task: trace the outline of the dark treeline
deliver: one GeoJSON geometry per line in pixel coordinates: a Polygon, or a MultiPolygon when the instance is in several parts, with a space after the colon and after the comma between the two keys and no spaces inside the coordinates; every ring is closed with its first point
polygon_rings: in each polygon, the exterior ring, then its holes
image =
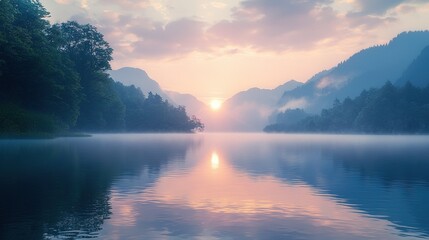
{"type": "Polygon", "coordinates": [[[125,86],[121,83],[115,81],[114,86],[115,91],[125,106],[124,123],[128,131],[158,131],[181,132],[185,132],[193,130],[201,131],[204,129],[204,125],[195,116],[189,117],[186,112],[186,109],[182,106],[176,107],[170,104],[167,100],[163,100],[158,94],[152,94],[150,91],[147,97],[145,97],[140,89],[133,86],[125,86]]]}
{"type": "Polygon", "coordinates": [[[425,88],[414,87],[412,84],[408,83],[401,87],[396,87],[389,82],[379,89],[364,90],[360,95],[354,99],[347,98],[343,101],[335,101],[332,108],[322,110],[321,115],[311,116],[306,115],[303,110],[298,109],[292,110],[288,110],[278,116],[277,123],[266,127],[263,131],[274,132],[300,132],[365,133],[429,133],[429,86],[425,88]]]}
{"type": "Polygon", "coordinates": [[[188,117],[183,107],[175,107],[163,100],[157,95],[144,96],[140,90],[133,87],[128,87],[114,82],[105,72],[109,69],[113,50],[96,28],[88,24],[82,25],[75,22],[69,22],[52,25],[45,19],[50,15],[38,0],[0,0],[0,134],[53,133],[71,131],[173,131],[186,132],[203,129],[203,124],[194,117],[188,117]]]}

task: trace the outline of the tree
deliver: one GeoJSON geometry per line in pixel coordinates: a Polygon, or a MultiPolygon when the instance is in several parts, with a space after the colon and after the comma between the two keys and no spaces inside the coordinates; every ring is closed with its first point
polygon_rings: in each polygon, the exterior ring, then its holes
{"type": "Polygon", "coordinates": [[[98,32],[96,28],[88,24],[82,25],[70,20],[69,22],[53,25],[50,31],[52,38],[58,50],[68,57],[72,63],[75,70],[78,74],[82,88],[82,101],[80,105],[80,115],[77,122],[77,128],[84,130],[95,130],[99,131],[106,130],[119,130],[124,128],[124,107],[116,93],[113,89],[113,81],[104,72],[109,69],[113,50],[105,40],[102,34],[98,32]]]}
{"type": "MultiPolygon", "coordinates": [[[[52,118],[52,122],[56,122],[64,128],[75,125],[79,110],[79,83],[76,74],[70,65],[50,42],[48,31],[50,26],[46,18],[49,14],[38,0],[1,0],[0,5],[0,19],[2,23],[0,29],[0,100],[6,109],[16,108],[17,112],[35,111],[46,116],[42,119],[52,118]]],[[[30,116],[33,114],[27,113],[19,116],[30,116]]]]}
{"type": "Polygon", "coordinates": [[[172,131],[179,132],[204,131],[204,124],[194,116],[190,117],[187,115],[185,107],[181,106],[176,107],[164,100],[158,95],[150,92],[147,98],[143,95],[142,91],[134,86],[125,86],[121,83],[117,82],[115,85],[115,90],[124,104],[125,106],[125,127],[127,131],[138,132],[165,132],[172,131]]]}
{"type": "Polygon", "coordinates": [[[52,32],[56,32],[60,34],[59,43],[59,50],[66,53],[73,62],[76,68],[81,76],[83,81],[87,80],[87,74],[94,72],[102,72],[111,69],[109,62],[112,60],[112,56],[113,50],[105,40],[103,35],[97,31],[97,29],[93,26],[88,24],[82,25],[74,21],[69,21],[65,23],[52,25],[52,32]]]}
{"type": "Polygon", "coordinates": [[[106,72],[110,67],[112,49],[95,27],[88,24],[82,25],[72,21],[51,26],[46,19],[49,13],[45,10],[38,0],[0,0],[0,134],[43,133],[52,133],[74,129],[92,131],[174,131],[187,132],[197,129],[203,129],[203,124],[196,118],[187,116],[185,107],[176,107],[165,101],[158,95],[150,94],[146,99],[140,89],[116,84],[106,72]]]}
{"type": "Polygon", "coordinates": [[[388,82],[381,88],[364,91],[355,99],[346,98],[343,102],[335,101],[332,108],[322,110],[320,115],[308,117],[292,125],[286,125],[281,122],[265,127],[265,131],[320,132],[350,132],[377,133],[425,133],[429,132],[429,101],[427,97],[429,94],[429,86],[424,89],[417,88],[409,83],[405,84],[402,88],[398,88],[388,82]]]}

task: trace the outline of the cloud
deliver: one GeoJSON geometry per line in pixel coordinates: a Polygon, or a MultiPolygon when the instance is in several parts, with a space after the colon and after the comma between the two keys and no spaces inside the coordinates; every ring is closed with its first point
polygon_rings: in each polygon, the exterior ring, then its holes
{"type": "Polygon", "coordinates": [[[82,0],[81,3],[81,8],[86,9],[88,9],[89,5],[88,4],[88,0],[82,0]]]}
{"type": "Polygon", "coordinates": [[[386,14],[386,12],[401,5],[408,4],[415,4],[428,3],[429,1],[427,0],[355,0],[354,2],[360,9],[359,13],[364,14],[378,15],[382,15],[386,14]]]}
{"type": "Polygon", "coordinates": [[[283,112],[288,109],[305,108],[307,105],[308,107],[308,102],[306,98],[304,96],[303,98],[293,99],[289,101],[277,110],[280,112],[283,112]]]}
{"type": "MultiPolygon", "coordinates": [[[[230,20],[220,20],[212,24],[198,20],[196,16],[169,20],[166,5],[157,5],[151,0],[136,1],[128,0],[107,0],[102,3],[110,6],[94,14],[94,4],[101,5],[101,0],[92,2],[88,9],[88,0],[80,0],[81,5],[88,10],[73,17],[73,19],[89,22],[97,26],[104,34],[115,50],[115,58],[174,58],[181,57],[194,52],[208,52],[218,54],[236,54],[242,49],[261,52],[282,53],[286,51],[307,50],[341,45],[345,41],[349,43],[353,40],[357,42],[366,40],[373,30],[375,35],[377,30],[396,20],[393,16],[382,15],[389,9],[402,7],[404,3],[417,3],[428,2],[424,0],[394,0],[390,1],[372,0],[347,0],[359,8],[350,10],[336,9],[334,0],[244,0],[231,10],[230,20]],[[155,20],[141,13],[146,8],[150,8],[163,13],[164,18],[155,20]],[[111,7],[119,6],[120,11],[111,7]],[[225,49],[234,49],[234,51],[225,51],[225,49]],[[363,14],[367,12],[375,14],[363,14]]],[[[218,1],[210,1],[214,7],[226,7],[225,3],[218,1]]],[[[71,0],[55,0],[64,2],[71,0]]]]}
{"type": "MultiPolygon", "coordinates": [[[[272,6],[272,8],[262,5],[257,5],[253,4],[243,4],[242,8],[235,9],[234,14],[234,20],[221,22],[212,27],[210,31],[226,44],[239,45],[246,45],[256,48],[263,49],[275,47],[278,50],[283,50],[292,46],[296,46],[296,42],[300,45],[309,40],[313,41],[318,29],[309,33],[308,28],[312,28],[313,23],[313,19],[306,10],[304,15],[303,10],[295,7],[297,12],[286,6],[272,6]],[[307,37],[298,43],[293,39],[302,38],[304,32],[307,37]]],[[[323,16],[319,15],[320,19],[319,24],[325,24],[321,22],[329,21],[332,16],[328,13],[323,16]]],[[[328,31],[324,32],[328,35],[328,31]]]]}
{"type": "Polygon", "coordinates": [[[358,4],[361,9],[361,12],[368,14],[383,14],[388,10],[391,8],[395,7],[400,4],[407,1],[405,0],[359,0],[354,1],[358,4]]]}
{"type": "Polygon", "coordinates": [[[85,14],[77,14],[70,19],[82,23],[89,23],[97,27],[115,50],[115,59],[140,58],[172,58],[184,55],[194,51],[209,51],[210,44],[206,41],[204,30],[205,23],[190,19],[182,18],[164,25],[160,22],[156,22],[143,17],[136,17],[125,15],[110,11],[106,11],[105,13],[97,18],[92,18],[85,14]]]}
{"type": "Polygon", "coordinates": [[[139,26],[134,26],[130,29],[136,36],[141,36],[139,40],[133,43],[133,46],[136,52],[147,57],[152,57],[174,55],[180,55],[195,51],[206,51],[208,46],[205,37],[204,29],[205,23],[194,20],[184,18],[169,23],[164,26],[157,24],[153,25],[151,28],[147,28],[139,26]]]}
{"type": "MultiPolygon", "coordinates": [[[[108,40],[119,54],[115,56],[150,58],[176,58],[196,51],[209,52],[227,47],[236,49],[248,46],[255,48],[282,50],[289,44],[283,40],[287,37],[292,37],[288,32],[301,28],[301,32],[308,30],[312,26],[306,26],[306,22],[302,22],[307,17],[299,15],[304,11],[312,8],[310,4],[291,4],[279,6],[272,6],[268,4],[260,4],[264,1],[245,1],[237,8],[232,11],[234,18],[233,22],[220,22],[210,27],[206,23],[190,18],[182,18],[166,23],[145,18],[138,15],[129,15],[124,12],[110,11],[105,11],[96,16],[82,13],[71,18],[80,22],[89,22],[97,26],[105,35],[108,40]],[[292,29],[279,29],[284,21],[291,21],[300,17],[302,24],[288,24],[295,27],[292,29]],[[289,19],[283,19],[284,12],[278,11],[278,7],[288,11],[289,19]],[[258,19],[260,14],[274,17],[258,19]]],[[[151,2],[149,1],[138,2],[127,0],[117,1],[107,0],[109,3],[124,7],[140,7],[151,2]]],[[[295,36],[296,43],[303,43],[299,39],[303,34],[295,36]]],[[[81,5],[87,7],[86,0],[81,0],[81,5]]],[[[307,39],[315,39],[311,36],[306,36],[307,39]]],[[[312,30],[312,35],[317,31],[312,30]]]]}
{"type": "Polygon", "coordinates": [[[290,0],[285,1],[273,0],[249,0],[241,2],[241,5],[233,10],[233,19],[230,21],[223,21],[211,27],[209,31],[213,36],[217,37],[217,42],[221,42],[226,45],[244,46],[263,51],[274,51],[279,52],[292,49],[307,49],[318,46],[324,43],[334,44],[351,35],[358,30],[372,28],[383,23],[384,19],[378,18],[372,18],[342,14],[334,10],[331,5],[333,1],[327,0],[306,1],[290,0]]]}
{"type": "Polygon", "coordinates": [[[69,4],[73,2],[73,0],[55,0],[56,3],[61,4],[69,4]]]}
{"type": "Polygon", "coordinates": [[[333,88],[337,89],[339,88],[349,79],[345,76],[336,76],[335,78],[327,76],[327,77],[322,78],[319,83],[318,82],[316,86],[318,89],[333,88]]]}
{"type": "Polygon", "coordinates": [[[227,4],[226,4],[222,2],[213,1],[213,2],[210,3],[210,4],[212,7],[222,9],[227,7],[227,4]]]}
{"type": "MultiPolygon", "coordinates": [[[[129,22],[123,24],[132,26],[121,29],[115,29],[114,32],[122,31],[124,36],[131,34],[139,38],[130,45],[134,50],[134,55],[139,55],[145,58],[175,57],[182,56],[195,51],[210,52],[225,48],[240,49],[251,49],[259,51],[281,52],[292,49],[305,49],[314,48],[324,44],[334,45],[343,39],[351,36],[353,31],[371,28],[383,23],[383,19],[372,17],[373,18],[340,14],[331,7],[332,0],[301,1],[295,0],[280,1],[276,0],[246,0],[232,10],[231,15],[232,19],[220,21],[210,26],[203,22],[189,18],[184,18],[173,21],[165,25],[159,22],[153,22],[148,25],[132,18],[129,22]]],[[[224,54],[228,54],[228,51],[220,51],[224,54]]]]}
{"type": "Polygon", "coordinates": [[[141,0],[137,1],[133,0],[101,0],[102,4],[106,4],[115,5],[126,10],[129,9],[142,9],[147,8],[151,6],[151,1],[149,0],[141,0]]]}

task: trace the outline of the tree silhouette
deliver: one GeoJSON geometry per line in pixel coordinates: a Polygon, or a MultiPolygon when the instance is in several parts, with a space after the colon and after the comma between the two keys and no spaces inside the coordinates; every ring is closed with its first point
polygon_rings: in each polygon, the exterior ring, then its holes
{"type": "Polygon", "coordinates": [[[347,98],[341,102],[337,100],[334,103],[332,108],[322,110],[321,115],[311,116],[303,119],[297,122],[287,122],[287,119],[278,118],[278,123],[265,127],[265,131],[307,132],[334,132],[353,133],[357,132],[370,133],[424,133],[429,132],[429,111],[428,87],[423,89],[415,87],[410,83],[406,83],[403,87],[399,88],[395,87],[392,83],[388,82],[381,88],[362,92],[357,98],[353,99],[347,98]]]}

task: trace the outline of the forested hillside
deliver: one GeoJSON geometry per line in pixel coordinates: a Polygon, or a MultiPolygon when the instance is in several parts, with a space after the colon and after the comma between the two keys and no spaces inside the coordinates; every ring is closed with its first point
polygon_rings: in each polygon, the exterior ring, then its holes
{"type": "Polygon", "coordinates": [[[422,87],[426,87],[429,83],[429,46],[427,46],[420,54],[404,72],[402,76],[396,83],[397,85],[402,86],[409,82],[415,86],[422,87]]]}
{"type": "Polygon", "coordinates": [[[51,25],[47,20],[49,14],[37,0],[1,0],[0,6],[0,134],[57,133],[62,132],[83,131],[177,131],[186,132],[203,129],[203,124],[194,117],[189,117],[183,107],[174,107],[157,95],[150,94],[146,97],[139,89],[115,83],[106,72],[109,68],[113,50],[94,26],[88,24],[82,25],[75,22],[68,22],[51,25]]]}
{"type": "Polygon", "coordinates": [[[401,77],[404,72],[429,43],[429,31],[411,31],[409,32],[402,32],[386,44],[374,46],[360,51],[354,54],[349,58],[329,70],[320,72],[310,79],[303,85],[291,91],[285,92],[279,102],[281,107],[292,105],[304,109],[307,113],[318,114],[323,108],[329,108],[335,99],[343,100],[347,97],[356,98],[364,89],[379,88],[389,80],[393,83],[401,77]],[[301,103],[299,107],[297,104],[291,104],[297,102],[301,103]]]}
{"type": "Polygon", "coordinates": [[[332,108],[322,110],[321,115],[309,116],[305,116],[301,110],[288,111],[279,116],[278,123],[267,126],[264,130],[270,132],[327,132],[336,133],[340,132],[345,133],[429,133],[429,87],[423,88],[418,88],[409,83],[402,87],[396,87],[389,82],[379,89],[364,90],[356,99],[347,98],[343,101],[336,100],[332,108]],[[302,114],[296,114],[297,111],[302,114]]]}

